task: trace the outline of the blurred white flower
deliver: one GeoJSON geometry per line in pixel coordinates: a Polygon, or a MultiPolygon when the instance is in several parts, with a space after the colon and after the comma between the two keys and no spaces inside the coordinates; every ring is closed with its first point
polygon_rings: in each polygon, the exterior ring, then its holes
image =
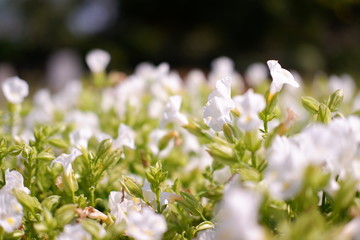
{"type": "Polygon", "coordinates": [[[14,231],[20,227],[22,223],[23,211],[22,205],[17,201],[17,199],[6,191],[2,191],[4,190],[2,188],[0,191],[0,227],[2,227],[5,231],[9,233],[14,231]]]}
{"type": "Polygon", "coordinates": [[[77,239],[86,240],[91,240],[92,238],[90,234],[84,229],[80,223],[76,223],[78,224],[69,224],[65,225],[63,232],[57,237],[57,240],[73,240],[77,239]]]}
{"type": "Polygon", "coordinates": [[[270,86],[270,94],[275,94],[275,93],[280,91],[282,88],[284,84],[288,84],[293,87],[297,88],[299,85],[295,80],[292,74],[287,70],[282,68],[278,61],[274,60],[271,60],[267,61],[268,68],[269,66],[271,76],[273,80],[270,86]]]}
{"type": "Polygon", "coordinates": [[[167,229],[167,225],[164,216],[160,214],[156,214],[151,208],[145,208],[140,212],[131,211],[128,215],[128,222],[126,231],[128,235],[136,240],[160,240],[167,229]]]}
{"type": "Polygon", "coordinates": [[[360,238],[360,217],[356,217],[353,219],[344,226],[340,234],[338,239],[357,240],[359,240],[360,238]]]}
{"type": "Polygon", "coordinates": [[[184,125],[188,124],[188,120],[184,114],[180,113],[180,109],[182,100],[182,97],[177,95],[178,96],[171,96],[165,106],[163,112],[162,118],[160,122],[160,126],[158,127],[162,128],[166,126],[169,123],[173,122],[180,125],[184,125]]]}
{"type": "Polygon", "coordinates": [[[225,191],[224,196],[219,208],[219,212],[216,218],[218,222],[215,228],[215,239],[228,240],[260,240],[265,239],[264,233],[261,227],[258,223],[258,214],[260,202],[261,201],[260,196],[253,192],[243,189],[235,184],[225,191]]]}
{"type": "Polygon", "coordinates": [[[207,229],[202,231],[201,231],[197,233],[197,237],[193,240],[216,240],[215,235],[215,231],[212,229],[207,229]]]}
{"type": "Polygon", "coordinates": [[[339,89],[342,89],[344,92],[344,102],[348,102],[353,98],[356,87],[355,81],[354,80],[350,75],[346,74],[342,74],[340,77],[335,75],[331,75],[329,78],[329,88],[330,92],[334,92],[339,89]]]}
{"type": "Polygon", "coordinates": [[[92,137],[92,132],[90,129],[86,128],[79,128],[81,129],[77,129],[71,132],[69,136],[71,145],[80,149],[83,148],[87,148],[89,139],[92,137]]]}
{"type": "Polygon", "coordinates": [[[156,129],[152,131],[151,131],[149,135],[149,139],[148,146],[152,153],[156,155],[158,155],[159,158],[163,158],[167,156],[171,151],[174,147],[175,144],[173,139],[170,141],[165,148],[160,151],[159,147],[158,145],[160,140],[168,133],[166,130],[160,129],[156,129]]]}
{"type": "Polygon", "coordinates": [[[125,193],[123,193],[119,191],[111,191],[109,197],[109,205],[110,213],[116,218],[116,222],[127,221],[127,214],[132,211],[136,211],[138,212],[142,209],[141,205],[140,200],[135,198],[131,198],[125,193]]]}
{"type": "Polygon", "coordinates": [[[216,85],[216,89],[208,96],[208,101],[203,109],[204,113],[203,112],[204,121],[210,128],[216,131],[222,131],[223,125],[231,122],[230,111],[234,108],[235,104],[231,98],[231,78],[224,78],[217,81],[216,85]]]}
{"type": "Polygon", "coordinates": [[[240,74],[235,70],[234,63],[230,58],[222,56],[212,61],[211,66],[211,70],[209,74],[209,80],[210,86],[214,86],[216,84],[217,86],[217,80],[222,78],[229,77],[233,80],[232,88],[238,92],[240,92],[244,87],[243,79],[242,78],[240,74]]]}
{"type": "Polygon", "coordinates": [[[6,99],[10,102],[14,104],[18,104],[22,102],[25,97],[28,96],[29,92],[29,87],[26,81],[23,80],[16,76],[17,77],[11,77],[6,79],[2,84],[2,90],[6,99]]]}
{"type": "Polygon", "coordinates": [[[52,161],[50,166],[53,166],[53,164],[58,163],[62,164],[63,166],[64,171],[66,175],[70,175],[71,171],[72,171],[72,167],[71,163],[79,156],[82,155],[81,151],[76,148],[73,148],[70,154],[67,154],[63,153],[52,161]]]}
{"type": "Polygon", "coordinates": [[[106,68],[110,61],[110,57],[111,58],[109,53],[103,50],[99,49],[93,49],[95,50],[91,50],[86,56],[86,62],[89,68],[93,73],[97,73],[105,71],[106,68]]]}
{"type": "Polygon", "coordinates": [[[113,147],[116,148],[123,148],[123,146],[126,146],[132,149],[135,149],[135,132],[128,126],[122,123],[121,123],[118,130],[118,136],[113,142],[113,147]]]}
{"type": "Polygon", "coordinates": [[[215,170],[213,173],[213,177],[214,181],[219,183],[221,184],[225,184],[230,178],[232,174],[231,175],[231,170],[229,166],[226,166],[221,169],[215,170]]]}
{"type": "Polygon", "coordinates": [[[260,127],[262,123],[258,115],[265,107],[266,105],[264,97],[262,95],[254,93],[253,89],[249,89],[244,95],[234,97],[234,100],[236,108],[239,111],[240,115],[239,119],[237,121],[237,125],[240,130],[247,131],[251,131],[256,129],[260,127]]]}
{"type": "Polygon", "coordinates": [[[266,66],[262,63],[253,63],[247,67],[245,74],[245,78],[248,85],[252,87],[255,87],[267,80],[268,72],[266,66]]]}
{"type": "Polygon", "coordinates": [[[24,181],[23,177],[18,171],[14,170],[10,171],[8,168],[5,172],[5,183],[6,183],[1,190],[2,191],[6,191],[6,192],[11,194],[12,190],[14,189],[18,189],[23,191],[28,194],[30,193],[30,190],[26,187],[24,185],[24,181]]]}

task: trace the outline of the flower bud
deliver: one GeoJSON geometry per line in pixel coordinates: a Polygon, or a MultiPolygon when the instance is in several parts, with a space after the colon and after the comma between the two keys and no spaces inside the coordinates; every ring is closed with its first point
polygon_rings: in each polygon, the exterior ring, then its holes
{"type": "Polygon", "coordinates": [[[340,106],[343,101],[344,97],[344,93],[342,89],[339,89],[330,95],[330,96],[327,102],[327,105],[331,112],[333,112],[337,111],[338,107],[340,106]]]}
{"type": "Polygon", "coordinates": [[[311,97],[307,96],[301,98],[301,102],[304,108],[309,112],[313,114],[317,114],[319,110],[319,107],[320,103],[315,99],[311,97]]]}
{"type": "Polygon", "coordinates": [[[331,112],[329,108],[324,104],[320,104],[318,114],[317,120],[320,122],[325,123],[330,123],[331,119],[331,112]]]}
{"type": "Polygon", "coordinates": [[[127,193],[134,197],[143,199],[143,193],[141,187],[131,178],[124,176],[123,175],[123,179],[121,182],[122,187],[124,188],[127,193]]]}

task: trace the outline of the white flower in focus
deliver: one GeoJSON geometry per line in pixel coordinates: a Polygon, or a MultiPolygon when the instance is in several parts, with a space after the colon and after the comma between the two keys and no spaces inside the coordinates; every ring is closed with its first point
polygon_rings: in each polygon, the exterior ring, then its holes
{"type": "Polygon", "coordinates": [[[29,87],[26,81],[23,80],[16,76],[17,77],[11,77],[6,79],[2,84],[2,88],[4,95],[7,100],[8,101],[14,104],[20,104],[27,95],[28,97],[29,91],[29,87]]]}
{"type": "Polygon", "coordinates": [[[20,227],[22,223],[23,211],[22,205],[18,202],[16,198],[8,193],[7,191],[3,191],[1,188],[0,193],[0,227],[2,227],[5,231],[9,233],[14,231],[20,227]]]}
{"type": "Polygon", "coordinates": [[[258,115],[265,107],[266,105],[264,97],[262,95],[254,93],[253,89],[249,89],[244,95],[239,96],[235,96],[234,99],[235,105],[240,114],[240,116],[237,122],[237,126],[244,131],[251,131],[256,129],[260,127],[262,123],[258,115]]]}
{"type": "Polygon", "coordinates": [[[178,96],[171,96],[166,104],[164,109],[162,118],[159,127],[162,128],[166,126],[167,124],[172,122],[176,123],[180,125],[184,125],[188,124],[188,120],[184,114],[180,113],[180,109],[182,100],[182,97],[177,95],[178,96]]]}
{"type": "Polygon", "coordinates": [[[121,148],[124,146],[126,146],[132,149],[135,149],[135,132],[128,126],[122,123],[121,123],[118,130],[118,136],[113,142],[113,147],[116,148],[121,148]]]}
{"type": "Polygon", "coordinates": [[[6,184],[4,186],[1,190],[1,191],[5,191],[10,194],[13,189],[18,189],[23,191],[28,194],[30,193],[30,190],[26,187],[24,185],[24,181],[23,177],[19,172],[15,170],[9,171],[9,169],[7,169],[5,173],[5,180],[6,184]]]}
{"type": "Polygon", "coordinates": [[[271,60],[267,61],[268,68],[269,66],[271,76],[273,80],[270,86],[270,94],[274,94],[282,89],[283,84],[288,84],[293,87],[297,88],[300,86],[299,85],[295,80],[292,74],[287,70],[282,68],[278,61],[274,60],[271,60]]]}
{"type": "Polygon", "coordinates": [[[140,212],[141,208],[141,204],[140,200],[135,198],[131,198],[127,195],[124,196],[122,192],[116,191],[111,191],[109,197],[109,205],[110,213],[116,218],[116,222],[127,221],[127,214],[132,211],[140,212]]]}
{"type": "Polygon", "coordinates": [[[110,54],[107,52],[103,50],[99,49],[95,49],[91,51],[86,55],[86,62],[89,68],[93,73],[97,73],[105,71],[106,68],[110,61],[110,54]]]}
{"type": "Polygon", "coordinates": [[[77,239],[82,240],[91,240],[92,238],[90,234],[83,228],[81,224],[78,223],[78,224],[69,225],[71,224],[65,225],[63,232],[55,239],[60,240],[73,240],[77,239]]]}
{"type": "Polygon", "coordinates": [[[82,155],[81,151],[76,148],[73,148],[70,154],[67,154],[63,153],[51,162],[50,166],[53,166],[54,163],[58,163],[62,164],[66,175],[70,175],[71,171],[72,171],[72,167],[71,163],[79,156],[82,155]]]}
{"type": "Polygon", "coordinates": [[[223,199],[220,205],[219,212],[217,216],[218,223],[215,227],[215,239],[228,240],[237,240],[241,239],[246,240],[260,240],[264,239],[264,233],[261,227],[258,223],[258,213],[261,198],[255,192],[247,191],[235,185],[225,191],[223,199]]]}
{"type": "Polygon", "coordinates": [[[136,240],[160,240],[167,229],[167,225],[164,216],[160,214],[156,214],[152,209],[148,208],[144,208],[141,212],[137,212],[133,211],[128,214],[127,234],[132,237],[136,240]]]}
{"type": "Polygon", "coordinates": [[[223,125],[231,122],[230,112],[235,106],[233,101],[231,98],[231,78],[227,78],[219,79],[216,83],[216,88],[208,97],[208,101],[203,109],[203,115],[204,121],[209,127],[215,131],[222,131],[223,125]]]}

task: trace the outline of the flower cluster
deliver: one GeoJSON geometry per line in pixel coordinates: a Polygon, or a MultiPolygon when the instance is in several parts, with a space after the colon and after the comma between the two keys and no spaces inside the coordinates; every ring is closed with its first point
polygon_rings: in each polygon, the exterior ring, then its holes
{"type": "Polygon", "coordinates": [[[70,239],[205,240],[327,239],[358,239],[360,222],[360,94],[353,79],[349,75],[326,77],[312,80],[313,90],[297,73],[286,70],[275,60],[250,65],[242,77],[230,58],[222,57],[213,61],[209,74],[196,70],[191,70],[184,79],[165,62],[157,66],[147,63],[140,64],[131,75],[106,71],[111,58],[108,52],[97,49],[85,56],[90,72],[87,79],[70,81],[61,91],[53,93],[44,88],[34,92],[32,100],[28,98],[29,85],[18,77],[12,77],[2,82],[2,91],[9,105],[0,115],[0,239],[70,239]]]}

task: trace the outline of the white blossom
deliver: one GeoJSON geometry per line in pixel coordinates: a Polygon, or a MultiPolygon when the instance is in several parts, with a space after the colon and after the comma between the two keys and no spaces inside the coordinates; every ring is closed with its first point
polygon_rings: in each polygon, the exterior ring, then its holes
{"type": "Polygon", "coordinates": [[[95,50],[91,50],[86,56],[86,62],[91,72],[96,73],[105,71],[106,68],[110,61],[110,57],[111,58],[109,53],[103,50],[99,49],[93,49],[95,50]]]}
{"type": "Polygon", "coordinates": [[[128,213],[132,211],[136,211],[138,212],[140,211],[142,207],[139,199],[134,198],[130,198],[125,192],[125,194],[119,191],[111,191],[109,197],[109,205],[110,213],[116,218],[116,222],[127,221],[127,217],[128,213]]]}
{"type": "Polygon", "coordinates": [[[113,142],[113,147],[117,148],[121,148],[124,146],[126,146],[132,149],[135,149],[135,132],[128,126],[122,123],[121,123],[118,130],[118,136],[113,142]]]}
{"type": "Polygon", "coordinates": [[[164,216],[160,214],[156,214],[151,208],[145,208],[140,212],[131,211],[128,215],[128,222],[126,231],[128,235],[132,237],[136,240],[160,240],[167,229],[166,222],[164,216]]]}
{"type": "Polygon", "coordinates": [[[65,225],[63,232],[57,237],[57,240],[73,240],[77,239],[86,240],[91,240],[92,238],[90,234],[83,228],[81,224],[77,223],[78,224],[69,224],[65,225]]]}
{"type": "Polygon", "coordinates": [[[28,97],[29,91],[29,87],[26,81],[23,80],[16,76],[17,77],[11,77],[6,79],[2,84],[2,90],[6,99],[10,102],[14,104],[20,104],[27,95],[28,97]]]}
{"type": "Polygon", "coordinates": [[[237,121],[237,125],[241,130],[246,131],[251,131],[256,129],[260,127],[262,123],[258,115],[265,107],[266,103],[264,98],[262,95],[254,93],[252,89],[250,89],[243,95],[234,97],[234,100],[236,108],[239,111],[240,115],[239,119],[237,121]]]}
{"type": "Polygon", "coordinates": [[[264,233],[261,227],[258,223],[258,214],[260,202],[260,196],[253,192],[243,189],[235,184],[225,191],[224,196],[219,208],[219,212],[216,218],[218,223],[215,227],[215,239],[228,240],[260,240],[264,239],[264,233]]]}
{"type": "Polygon", "coordinates": [[[268,74],[266,66],[262,63],[253,63],[247,67],[245,74],[245,78],[248,85],[252,87],[255,87],[266,81],[268,74]]]}
{"type": "Polygon", "coordinates": [[[180,109],[182,100],[181,96],[175,95],[177,96],[171,96],[165,106],[163,112],[162,118],[160,124],[160,128],[164,127],[169,123],[173,122],[180,125],[184,125],[188,124],[188,120],[184,114],[180,113],[180,109]]]}
{"type": "Polygon", "coordinates": [[[280,91],[282,88],[284,84],[288,84],[293,87],[297,88],[299,85],[295,80],[292,74],[287,70],[282,68],[278,61],[274,60],[271,60],[267,61],[268,68],[269,66],[271,76],[273,80],[270,87],[270,94],[275,94],[275,93],[280,91]]]}
{"type": "Polygon", "coordinates": [[[0,227],[2,227],[5,231],[9,233],[14,231],[20,227],[22,223],[23,211],[22,205],[18,202],[16,198],[10,194],[5,190],[5,192],[2,188],[0,191],[0,227]]]}
{"type": "Polygon", "coordinates": [[[92,133],[90,129],[86,128],[81,128],[71,132],[69,136],[71,145],[78,148],[87,148],[89,139],[92,137],[92,133]]]}
{"type": "Polygon", "coordinates": [[[9,193],[14,189],[18,189],[23,191],[28,194],[30,193],[30,190],[26,187],[24,185],[24,180],[22,174],[15,170],[10,171],[8,168],[5,172],[5,183],[6,183],[2,189],[1,190],[1,191],[5,191],[9,193]]]}
{"type": "Polygon", "coordinates": [[[81,151],[76,148],[73,148],[70,154],[67,154],[63,153],[52,161],[50,166],[53,166],[53,164],[58,163],[62,164],[65,174],[68,175],[70,174],[72,170],[72,166],[71,164],[78,156],[82,155],[81,151]]]}
{"type": "Polygon", "coordinates": [[[203,110],[204,114],[203,115],[205,123],[212,129],[216,131],[222,131],[223,125],[231,122],[230,112],[235,106],[233,101],[231,98],[231,78],[224,78],[217,81],[216,85],[216,89],[208,96],[208,101],[205,106],[203,110]]]}

